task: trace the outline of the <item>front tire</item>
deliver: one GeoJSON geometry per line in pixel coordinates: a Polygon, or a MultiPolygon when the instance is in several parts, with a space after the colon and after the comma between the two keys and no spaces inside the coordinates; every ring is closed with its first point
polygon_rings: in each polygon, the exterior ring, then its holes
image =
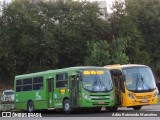
{"type": "Polygon", "coordinates": [[[141,106],[133,106],[133,109],[135,110],[139,110],[143,107],[141,106]]]}
{"type": "Polygon", "coordinates": [[[63,108],[64,112],[68,114],[69,112],[70,114],[72,110],[71,109],[71,103],[69,99],[65,99],[67,100],[64,100],[63,104],[63,108]]]}
{"type": "Polygon", "coordinates": [[[34,103],[31,101],[29,101],[27,105],[27,111],[31,113],[34,111],[34,103]]]}

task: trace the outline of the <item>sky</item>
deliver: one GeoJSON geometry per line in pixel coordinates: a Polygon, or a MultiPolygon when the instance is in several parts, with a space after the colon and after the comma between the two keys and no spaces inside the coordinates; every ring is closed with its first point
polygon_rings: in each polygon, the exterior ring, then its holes
{"type": "MultiPolygon", "coordinates": [[[[11,2],[13,0],[5,0],[7,2],[11,2]]],[[[2,3],[4,0],[0,0],[2,3]]]]}
{"type": "MultiPolygon", "coordinates": [[[[112,2],[116,1],[114,0],[105,0],[107,3],[107,10],[110,14],[112,12],[110,8],[112,4],[112,2]]],[[[11,2],[13,0],[5,0],[6,2],[11,2]]],[[[1,0],[0,0],[1,4],[4,0],[1,0]]],[[[95,0],[98,1],[105,1],[103,0],[95,0]]],[[[96,1],[94,0],[88,0],[91,1],[96,1]]]]}
{"type": "MultiPolygon", "coordinates": [[[[107,5],[107,12],[110,13],[113,11],[109,8],[113,5],[111,4],[116,0],[105,0],[107,5]]],[[[92,1],[105,1],[103,0],[89,0],[92,1]]]]}

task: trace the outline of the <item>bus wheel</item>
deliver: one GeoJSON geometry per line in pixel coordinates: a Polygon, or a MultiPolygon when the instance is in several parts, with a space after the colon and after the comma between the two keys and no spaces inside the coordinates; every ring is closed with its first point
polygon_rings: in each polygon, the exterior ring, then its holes
{"type": "Polygon", "coordinates": [[[31,101],[29,101],[27,105],[27,111],[31,113],[32,112],[34,111],[34,103],[31,101]]]}
{"type": "Polygon", "coordinates": [[[65,99],[67,100],[64,100],[63,105],[63,109],[65,113],[70,113],[71,111],[71,104],[69,99],[65,99]]]}
{"type": "Polygon", "coordinates": [[[111,112],[113,112],[117,111],[118,107],[108,107],[110,108],[105,108],[107,109],[111,112]]]}
{"type": "Polygon", "coordinates": [[[135,110],[139,110],[143,107],[141,106],[133,106],[133,109],[135,110]]]}

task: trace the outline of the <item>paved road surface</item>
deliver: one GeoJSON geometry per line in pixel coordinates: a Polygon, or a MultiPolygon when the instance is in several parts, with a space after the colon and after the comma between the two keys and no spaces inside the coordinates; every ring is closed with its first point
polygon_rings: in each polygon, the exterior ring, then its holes
{"type": "MultiPolygon", "coordinates": [[[[123,120],[121,119],[126,120],[131,120],[131,119],[135,120],[139,119],[142,120],[146,119],[147,120],[151,120],[153,116],[151,117],[112,117],[113,113],[105,111],[102,111],[98,113],[96,112],[97,113],[89,112],[75,112],[72,114],[65,114],[62,112],[57,112],[57,113],[52,111],[48,111],[46,114],[46,112],[42,112],[43,114],[42,113],[42,118],[33,118],[31,119],[38,120],[123,120]]],[[[117,113],[116,111],[114,114],[114,115],[117,114],[122,114],[120,115],[124,114],[126,115],[127,114],[132,114],[130,115],[140,113],[150,114],[152,113],[154,114],[158,114],[156,113],[160,114],[160,104],[158,105],[143,106],[142,109],[139,111],[135,111],[131,108],[119,108],[117,113]]],[[[28,120],[32,118],[30,118],[12,118],[13,120],[28,120]]],[[[160,120],[160,117],[154,117],[154,120],[160,120]]],[[[5,120],[7,119],[10,120],[11,118],[2,118],[5,120]]],[[[1,117],[0,120],[2,119],[1,117]]]]}

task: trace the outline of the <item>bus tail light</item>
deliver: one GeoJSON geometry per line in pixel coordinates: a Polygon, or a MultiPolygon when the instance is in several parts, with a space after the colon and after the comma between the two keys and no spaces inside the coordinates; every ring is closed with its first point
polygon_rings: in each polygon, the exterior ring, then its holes
{"type": "Polygon", "coordinates": [[[131,94],[129,92],[128,97],[129,97],[133,99],[135,99],[135,97],[131,94]]]}

